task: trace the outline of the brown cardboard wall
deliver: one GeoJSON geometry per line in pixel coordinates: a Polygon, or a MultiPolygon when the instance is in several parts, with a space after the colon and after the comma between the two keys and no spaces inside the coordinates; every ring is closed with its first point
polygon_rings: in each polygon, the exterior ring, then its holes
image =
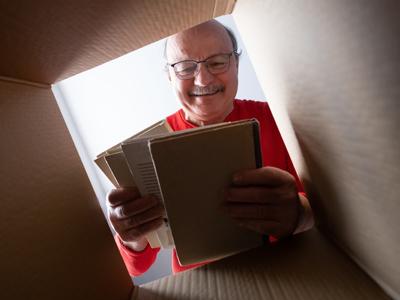
{"type": "Polygon", "coordinates": [[[1,195],[0,224],[0,262],[1,268],[0,299],[128,299],[133,286],[120,257],[102,213],[53,96],[49,87],[36,87],[18,83],[0,81],[0,177],[1,195]]]}
{"type": "Polygon", "coordinates": [[[141,1],[123,0],[110,2],[106,0],[77,0],[56,2],[49,0],[43,0],[39,3],[28,0],[16,1],[0,0],[0,36],[2,43],[0,50],[0,75],[42,83],[53,83],[89,69],[179,31],[223,14],[230,13],[233,7],[233,0],[171,0],[165,1],[151,0],[141,1]]]}
{"type": "MultiPolygon", "coordinates": [[[[400,179],[400,141],[399,137],[400,119],[400,38],[400,3],[396,1],[261,1],[238,1],[233,14],[261,84],[279,123],[280,128],[289,128],[292,124],[309,173],[307,187],[320,221],[344,249],[393,295],[400,295],[400,179]],[[291,124],[283,124],[288,119],[291,124]]],[[[292,155],[296,157],[298,149],[289,146],[292,155]]],[[[282,131],[284,138],[291,138],[291,132],[282,131]]],[[[297,161],[297,165],[303,172],[301,161],[297,161]]]]}

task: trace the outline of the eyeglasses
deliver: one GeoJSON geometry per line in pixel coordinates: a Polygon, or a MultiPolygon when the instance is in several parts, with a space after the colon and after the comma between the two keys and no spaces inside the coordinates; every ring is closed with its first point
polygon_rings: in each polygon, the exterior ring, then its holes
{"type": "Polygon", "coordinates": [[[200,63],[204,63],[208,71],[212,74],[218,74],[226,72],[229,68],[230,62],[230,57],[237,52],[233,51],[231,53],[214,55],[206,59],[201,61],[189,60],[182,61],[172,64],[166,64],[173,68],[175,73],[178,78],[182,80],[194,78],[199,72],[200,68],[200,63]]]}

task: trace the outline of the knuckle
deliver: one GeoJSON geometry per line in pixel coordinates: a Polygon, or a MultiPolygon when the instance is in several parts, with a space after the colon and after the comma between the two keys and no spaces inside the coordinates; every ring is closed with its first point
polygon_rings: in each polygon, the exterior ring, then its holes
{"type": "Polygon", "coordinates": [[[140,223],[137,217],[132,217],[128,218],[128,219],[123,222],[125,222],[125,226],[128,227],[137,227],[140,223]]]}
{"type": "Polygon", "coordinates": [[[107,201],[110,203],[112,203],[116,201],[121,193],[121,189],[119,188],[115,189],[112,189],[112,190],[108,192],[107,197],[107,201]]]}
{"type": "Polygon", "coordinates": [[[140,237],[140,236],[139,232],[135,229],[131,229],[124,235],[126,235],[128,239],[133,240],[134,240],[140,237]]]}
{"type": "Polygon", "coordinates": [[[115,188],[117,189],[112,189],[107,195],[107,205],[112,206],[124,201],[131,200],[138,198],[140,195],[137,189],[138,188],[115,188]]]}
{"type": "Polygon", "coordinates": [[[134,240],[139,238],[143,235],[140,231],[135,228],[130,229],[127,233],[127,235],[130,239],[134,240]]]}
{"type": "Polygon", "coordinates": [[[154,220],[153,219],[151,226],[150,226],[146,229],[146,233],[149,232],[150,232],[157,229],[162,226],[162,225],[164,222],[162,218],[158,218],[154,220]]]}
{"type": "Polygon", "coordinates": [[[113,224],[117,222],[117,219],[115,215],[110,211],[109,211],[107,215],[108,220],[113,224]]]}
{"type": "Polygon", "coordinates": [[[107,218],[110,219],[113,213],[113,209],[111,207],[107,206],[106,209],[107,209],[106,213],[107,211],[107,218]]]}
{"type": "Polygon", "coordinates": [[[124,232],[119,233],[118,231],[118,234],[121,240],[124,241],[128,242],[130,241],[130,237],[124,232]]]}
{"type": "Polygon", "coordinates": [[[123,218],[126,217],[126,214],[124,206],[120,205],[122,206],[117,207],[115,210],[115,211],[119,218],[123,218]]]}

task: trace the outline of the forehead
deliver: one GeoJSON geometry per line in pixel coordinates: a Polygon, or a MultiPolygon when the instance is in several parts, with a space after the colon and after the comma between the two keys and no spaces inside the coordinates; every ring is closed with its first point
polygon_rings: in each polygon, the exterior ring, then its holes
{"type": "Polygon", "coordinates": [[[211,22],[210,23],[202,24],[179,33],[169,38],[168,37],[166,53],[168,62],[172,63],[188,59],[198,60],[202,60],[210,56],[220,53],[227,53],[233,50],[231,39],[223,26],[217,23],[211,22]]]}

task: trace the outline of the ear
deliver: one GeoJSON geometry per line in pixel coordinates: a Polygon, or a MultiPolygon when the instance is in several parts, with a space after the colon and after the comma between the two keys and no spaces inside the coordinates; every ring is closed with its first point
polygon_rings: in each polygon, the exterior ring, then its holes
{"type": "Polygon", "coordinates": [[[237,55],[235,55],[235,61],[237,69],[239,68],[239,56],[237,55]]]}
{"type": "Polygon", "coordinates": [[[237,71],[238,73],[239,71],[239,60],[237,56],[235,54],[235,64],[237,71]]]}
{"type": "Polygon", "coordinates": [[[171,76],[170,71],[168,65],[165,65],[164,70],[165,73],[168,78],[168,79],[171,83],[171,76]]]}

